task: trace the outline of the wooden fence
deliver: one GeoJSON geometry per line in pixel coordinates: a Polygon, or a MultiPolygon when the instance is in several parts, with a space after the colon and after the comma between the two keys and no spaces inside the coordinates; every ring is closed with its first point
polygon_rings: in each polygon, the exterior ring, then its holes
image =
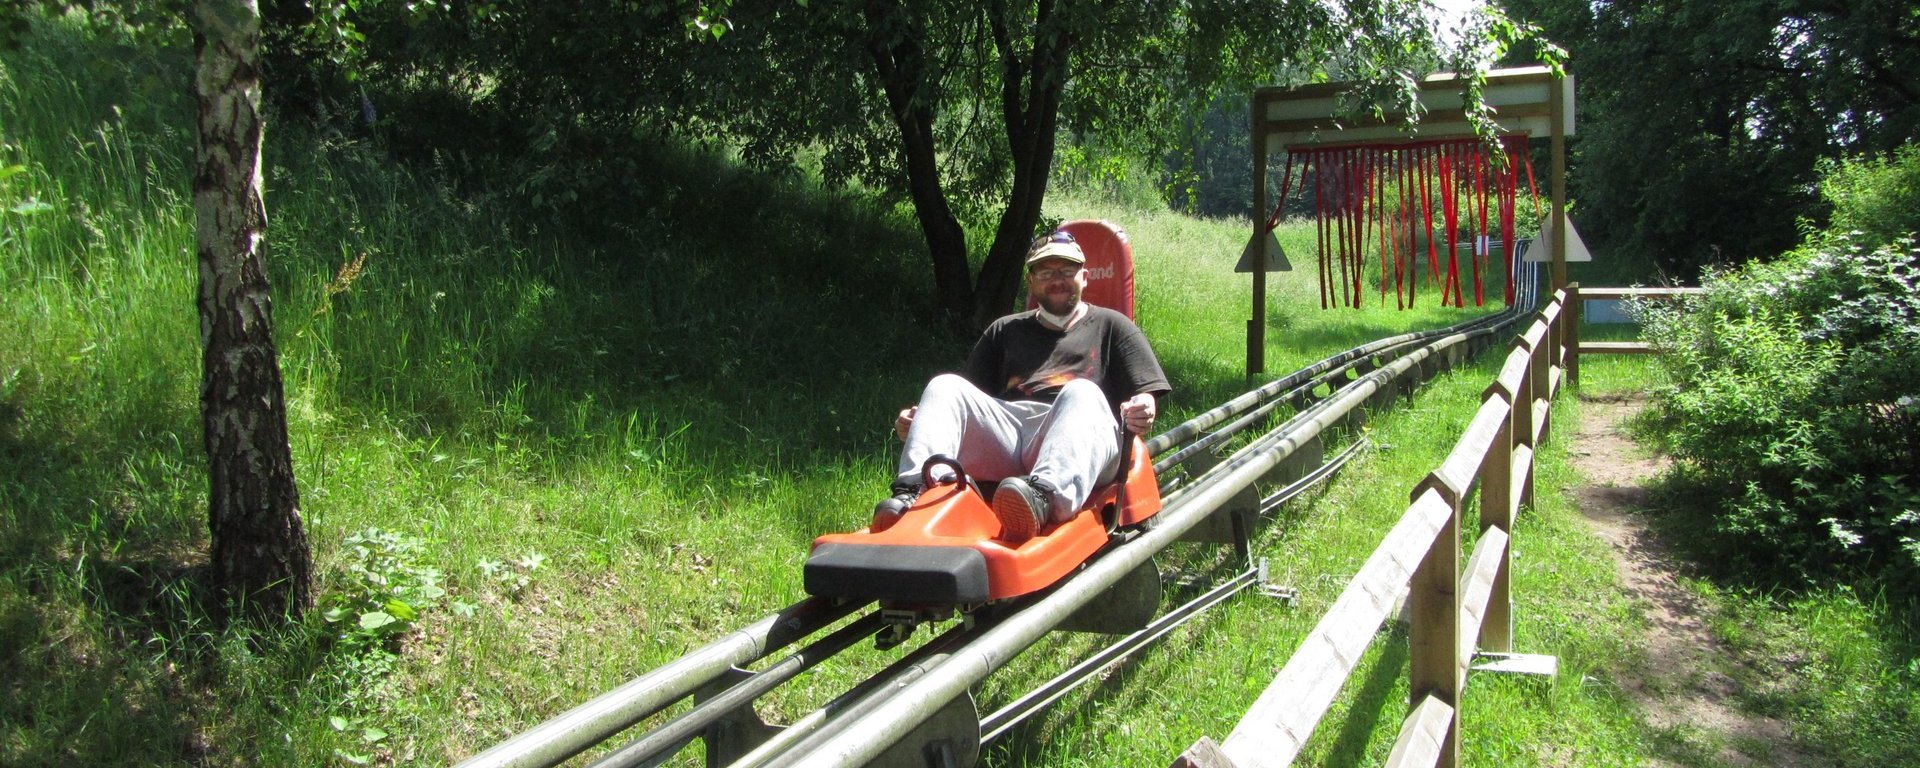
{"type": "MultiPolygon", "coordinates": [[[[1582,288],[1576,282],[1568,287],[1569,327],[1578,339],[1577,330],[1584,313],[1584,302],[1592,300],[1675,300],[1682,297],[1700,294],[1704,289],[1696,287],[1678,287],[1582,288]]],[[[1570,384],[1578,386],[1581,356],[1587,354],[1646,354],[1654,351],[1645,341],[1577,341],[1571,347],[1567,362],[1567,377],[1570,384]]]]}
{"type": "Polygon", "coordinates": [[[1577,284],[1562,290],[1525,326],[1472,421],[1445,461],[1416,486],[1408,509],[1274,679],[1221,743],[1202,737],[1173,763],[1186,768],[1276,768],[1291,765],[1405,591],[1409,616],[1410,709],[1388,761],[1388,766],[1456,766],[1459,753],[1461,696],[1475,651],[1510,653],[1513,643],[1509,591],[1510,537],[1517,512],[1532,501],[1534,447],[1549,437],[1549,409],[1580,346],[1568,297],[1580,295],[1577,284]],[[1461,510],[1474,490],[1480,494],[1480,530],[1463,573],[1461,566],[1461,510]]]}

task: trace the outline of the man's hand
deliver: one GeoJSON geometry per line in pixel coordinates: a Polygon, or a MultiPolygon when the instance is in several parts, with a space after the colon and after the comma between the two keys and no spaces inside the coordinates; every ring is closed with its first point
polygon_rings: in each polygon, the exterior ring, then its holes
{"type": "Polygon", "coordinates": [[[1140,393],[1122,403],[1120,408],[1122,420],[1129,433],[1137,435],[1147,435],[1151,429],[1157,413],[1156,398],[1150,393],[1140,393]]]}
{"type": "Polygon", "coordinates": [[[905,440],[914,418],[917,412],[917,406],[911,406],[900,411],[896,419],[895,426],[896,434],[901,440],[905,440]]]}

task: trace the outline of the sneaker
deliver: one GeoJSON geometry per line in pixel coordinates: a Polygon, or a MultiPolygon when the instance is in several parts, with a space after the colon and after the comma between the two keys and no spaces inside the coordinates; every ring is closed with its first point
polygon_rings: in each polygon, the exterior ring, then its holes
{"type": "Polygon", "coordinates": [[[1033,537],[1048,520],[1055,490],[1050,483],[1032,476],[1009,478],[1001,482],[993,497],[992,508],[1002,527],[1000,539],[1018,545],[1033,537]]]}
{"type": "Polygon", "coordinates": [[[877,504],[874,511],[876,521],[884,519],[890,520],[899,518],[910,507],[925,490],[924,486],[914,483],[896,481],[891,488],[892,495],[877,504]]]}

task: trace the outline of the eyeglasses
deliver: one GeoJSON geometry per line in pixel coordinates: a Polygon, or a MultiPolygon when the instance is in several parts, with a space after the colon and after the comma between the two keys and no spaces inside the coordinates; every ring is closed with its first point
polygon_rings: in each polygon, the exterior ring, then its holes
{"type": "Polygon", "coordinates": [[[1082,265],[1047,269],[1030,270],[1029,274],[1033,279],[1044,281],[1060,278],[1070,279],[1082,270],[1082,265]]]}

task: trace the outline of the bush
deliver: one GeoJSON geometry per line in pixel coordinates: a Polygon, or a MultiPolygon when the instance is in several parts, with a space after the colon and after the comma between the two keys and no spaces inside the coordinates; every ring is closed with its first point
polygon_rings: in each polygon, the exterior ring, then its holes
{"type": "Polygon", "coordinates": [[[1655,430],[1667,450],[1683,462],[1683,474],[1712,500],[1715,542],[1730,562],[1793,581],[1863,572],[1910,590],[1920,569],[1920,387],[1920,256],[1906,238],[1874,248],[1853,237],[1828,233],[1776,262],[1707,277],[1705,295],[1679,308],[1640,307],[1651,340],[1662,349],[1674,382],[1657,395],[1655,430]]]}
{"type": "Polygon", "coordinates": [[[1822,195],[1833,207],[1829,230],[1850,234],[1876,244],[1920,234],[1920,145],[1909,145],[1896,152],[1891,159],[1863,160],[1844,163],[1829,162],[1822,165],[1823,178],[1820,187],[1822,195]]]}
{"type": "Polygon", "coordinates": [[[1654,432],[1681,464],[1685,485],[1699,491],[1713,522],[1704,542],[1723,553],[1718,562],[1792,581],[1867,573],[1897,591],[1920,597],[1920,413],[1920,259],[1911,239],[1920,225],[1920,146],[1908,146],[1889,159],[1852,161],[1825,166],[1820,190],[1833,211],[1829,230],[1808,232],[1805,244],[1776,261],[1706,276],[1706,294],[1681,307],[1640,306],[1650,340],[1664,350],[1672,381],[1656,398],[1654,432]]]}

